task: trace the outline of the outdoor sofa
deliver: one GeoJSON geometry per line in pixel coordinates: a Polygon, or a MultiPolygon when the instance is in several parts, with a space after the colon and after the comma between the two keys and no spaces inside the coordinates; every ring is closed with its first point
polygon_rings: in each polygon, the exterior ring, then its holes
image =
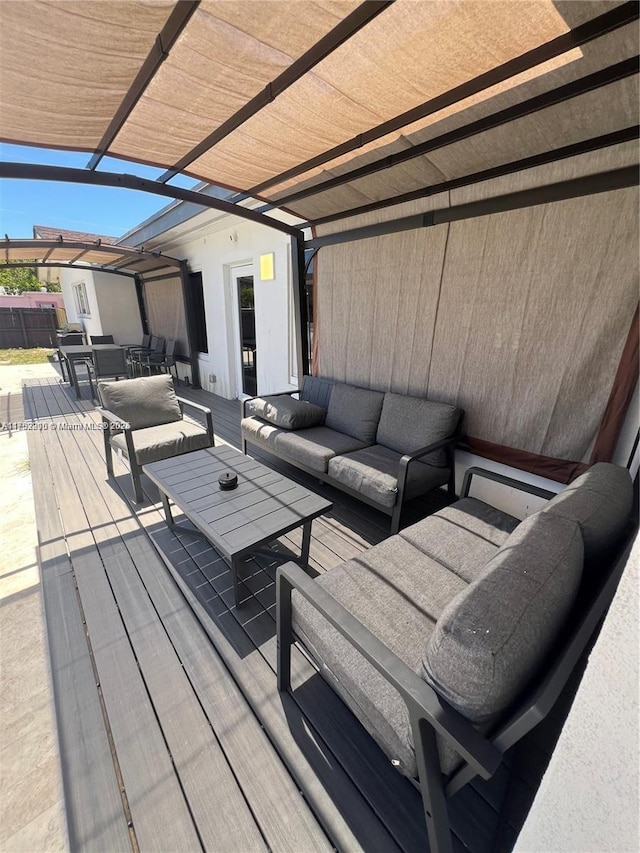
{"type": "Polygon", "coordinates": [[[398,532],[403,502],[447,484],[450,496],[455,497],[453,453],[455,444],[462,436],[457,433],[463,412],[455,406],[404,394],[376,391],[317,377],[304,376],[301,389],[265,397],[255,397],[244,401],[241,425],[244,453],[248,443],[254,444],[391,516],[391,533],[398,532]]]}
{"type": "Polygon", "coordinates": [[[313,580],[294,562],[279,568],[277,578],[278,689],[290,688],[290,646],[297,637],[316,662],[322,675],[352,710],[400,772],[421,786],[431,851],[451,851],[445,796],[452,795],[478,774],[489,779],[500,765],[504,752],[542,720],[555,702],[611,601],[625,561],[619,552],[626,546],[633,496],[628,470],[600,462],[557,495],[475,467],[467,472],[460,500],[313,580]],[[467,495],[473,476],[481,476],[550,499],[538,512],[521,521],[467,495]]]}

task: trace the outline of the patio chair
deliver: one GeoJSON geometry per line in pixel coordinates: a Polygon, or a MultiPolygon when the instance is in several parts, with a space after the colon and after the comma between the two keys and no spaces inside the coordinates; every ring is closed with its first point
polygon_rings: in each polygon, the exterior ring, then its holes
{"type": "Polygon", "coordinates": [[[113,382],[101,382],[99,388],[102,404],[98,409],[104,425],[104,442],[107,473],[109,477],[114,476],[112,454],[114,448],[122,453],[129,463],[136,504],[144,500],[140,479],[142,465],[215,445],[211,410],[194,402],[176,396],[173,386],[172,378],[168,373],[113,382]],[[205,415],[206,427],[184,417],[184,407],[191,407],[205,415]]]}
{"type": "Polygon", "coordinates": [[[91,345],[104,344],[114,344],[114,339],[113,335],[91,335],[90,338],[91,345]]]}
{"type": "Polygon", "coordinates": [[[80,346],[84,344],[84,336],[81,332],[76,334],[67,334],[63,336],[58,336],[59,343],[57,352],[63,381],[67,381],[65,374],[65,367],[64,369],[65,360],[60,348],[62,346],[80,346]]]}
{"type": "Polygon", "coordinates": [[[149,376],[155,371],[172,373],[172,367],[175,371],[175,378],[178,379],[177,372],[175,354],[176,341],[172,339],[167,339],[165,351],[164,353],[151,352],[145,355],[141,356],[141,368],[146,370],[149,376]]]}
{"type": "Polygon", "coordinates": [[[165,344],[165,339],[157,336],[151,336],[150,343],[148,348],[137,348],[131,351],[129,355],[129,360],[132,376],[142,376],[142,371],[144,360],[148,355],[153,354],[159,355],[164,352],[165,344]]]}
{"type": "Polygon", "coordinates": [[[102,379],[112,379],[129,378],[129,370],[125,352],[122,348],[104,350],[92,349],[92,358],[86,362],[91,394],[93,401],[100,402],[98,381],[102,379]],[[94,388],[94,378],[96,382],[96,388],[94,388]]]}

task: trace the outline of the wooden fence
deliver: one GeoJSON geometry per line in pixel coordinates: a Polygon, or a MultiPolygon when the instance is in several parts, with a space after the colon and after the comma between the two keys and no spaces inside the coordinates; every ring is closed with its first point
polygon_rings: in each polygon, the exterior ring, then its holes
{"type": "Polygon", "coordinates": [[[58,325],[55,308],[11,308],[0,308],[0,349],[13,348],[51,347],[57,346],[56,329],[58,325]]]}

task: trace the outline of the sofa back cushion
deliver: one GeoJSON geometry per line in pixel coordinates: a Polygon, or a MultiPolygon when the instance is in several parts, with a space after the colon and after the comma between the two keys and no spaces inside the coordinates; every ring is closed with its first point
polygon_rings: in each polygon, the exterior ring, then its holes
{"type": "Polygon", "coordinates": [[[633,490],[631,477],[627,469],[608,463],[597,463],[546,504],[542,511],[576,521],[580,525],[585,549],[585,567],[587,572],[597,568],[597,564],[608,556],[620,540],[631,514],[633,501],[633,490]]]}
{"type": "Polygon", "coordinates": [[[442,613],[433,632],[425,644],[423,659],[423,677],[455,708],[469,720],[478,724],[491,722],[508,707],[535,674],[560,631],[578,592],[582,574],[583,546],[579,524],[551,513],[537,513],[522,521],[487,564],[482,574],[452,600],[442,613]]]}
{"type": "Polygon", "coordinates": [[[368,444],[374,444],[385,394],[380,392],[340,383],[335,383],[328,404],[325,425],[330,428],[346,434],[368,444]]]}
{"type": "Polygon", "coordinates": [[[322,407],[326,409],[328,405],[335,382],[332,380],[316,376],[304,375],[300,392],[300,399],[322,407]]]}
{"type": "Polygon", "coordinates": [[[124,421],[129,422],[133,431],[180,420],[182,415],[170,374],[161,375],[125,380],[100,383],[100,393],[104,408],[112,412],[124,421]]]}
{"type": "MultiPolygon", "coordinates": [[[[461,410],[452,405],[392,392],[386,392],[376,436],[376,443],[401,453],[410,453],[453,434],[460,420],[461,410]]],[[[440,467],[446,465],[446,454],[442,450],[421,459],[421,461],[440,467]]]]}

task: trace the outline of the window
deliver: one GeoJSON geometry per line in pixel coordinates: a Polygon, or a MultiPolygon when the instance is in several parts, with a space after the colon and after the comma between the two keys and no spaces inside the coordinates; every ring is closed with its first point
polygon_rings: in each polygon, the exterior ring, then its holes
{"type": "Polygon", "coordinates": [[[199,272],[189,273],[188,294],[188,307],[191,320],[192,342],[192,346],[196,352],[204,353],[208,353],[208,343],[204,300],[202,274],[199,272]]]}
{"type": "Polygon", "coordinates": [[[77,313],[80,316],[90,316],[89,305],[84,280],[73,285],[73,290],[77,313]]]}

